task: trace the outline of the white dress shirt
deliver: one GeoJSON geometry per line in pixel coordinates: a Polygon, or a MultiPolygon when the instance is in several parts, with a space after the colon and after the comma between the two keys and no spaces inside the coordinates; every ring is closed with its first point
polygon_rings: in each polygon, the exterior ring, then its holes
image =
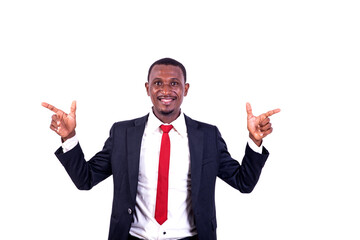
{"type": "Polygon", "coordinates": [[[162,123],[151,111],[145,128],[141,146],[138,183],[134,220],[130,230],[130,234],[137,237],[154,240],[169,239],[177,239],[186,237],[196,235],[196,230],[194,222],[194,217],[191,208],[191,186],[190,157],[187,130],[183,113],[174,121],[170,124],[174,127],[169,133],[171,147],[170,148],[169,185],[168,200],[168,219],[161,225],[154,219],[157,189],[159,158],[162,134],[160,127],[162,123]]]}
{"type": "MultiPolygon", "coordinates": [[[[173,128],[169,133],[171,147],[170,152],[169,184],[168,201],[168,219],[160,226],[155,219],[155,210],[157,187],[159,157],[162,134],[160,127],[162,123],[151,111],[143,134],[140,155],[138,185],[134,217],[134,221],[131,226],[130,234],[136,237],[152,240],[175,239],[179,239],[195,235],[197,234],[194,222],[194,217],[191,206],[191,181],[190,158],[187,129],[183,112],[176,120],[172,122],[173,128]]],[[[75,136],[63,143],[63,152],[70,151],[78,142],[77,136],[75,136]]],[[[248,142],[250,148],[259,153],[262,153],[262,146],[258,147],[250,138],[248,142]]]]}

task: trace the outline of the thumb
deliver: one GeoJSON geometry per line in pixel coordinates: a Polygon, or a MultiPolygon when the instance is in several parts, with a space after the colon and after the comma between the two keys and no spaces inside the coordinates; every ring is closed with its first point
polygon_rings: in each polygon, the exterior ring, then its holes
{"type": "Polygon", "coordinates": [[[71,105],[70,111],[70,115],[73,117],[75,117],[76,113],[76,101],[73,101],[71,105]]]}
{"type": "Polygon", "coordinates": [[[253,115],[252,111],[252,107],[251,107],[250,103],[247,102],[246,105],[246,109],[248,118],[252,117],[253,115]]]}

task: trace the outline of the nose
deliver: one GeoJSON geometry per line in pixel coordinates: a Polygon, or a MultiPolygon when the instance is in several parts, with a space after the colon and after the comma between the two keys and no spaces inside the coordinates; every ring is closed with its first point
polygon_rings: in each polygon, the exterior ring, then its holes
{"type": "Polygon", "coordinates": [[[171,86],[169,84],[165,84],[161,87],[163,88],[161,89],[164,95],[166,95],[170,93],[171,91],[171,86]]]}

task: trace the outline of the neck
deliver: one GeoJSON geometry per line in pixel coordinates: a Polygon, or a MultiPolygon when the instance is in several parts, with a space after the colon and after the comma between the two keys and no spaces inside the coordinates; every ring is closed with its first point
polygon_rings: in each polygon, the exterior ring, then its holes
{"type": "Polygon", "coordinates": [[[169,124],[176,120],[180,115],[181,111],[168,113],[164,113],[158,112],[153,108],[153,112],[154,114],[161,122],[169,124]]]}

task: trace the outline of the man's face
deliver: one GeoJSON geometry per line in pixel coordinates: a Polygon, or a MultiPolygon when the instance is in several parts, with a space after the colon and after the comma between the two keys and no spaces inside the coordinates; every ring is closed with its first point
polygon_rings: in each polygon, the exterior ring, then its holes
{"type": "Polygon", "coordinates": [[[183,97],[187,95],[189,84],[185,83],[183,74],[181,68],[176,66],[168,65],[155,65],[152,69],[149,76],[149,81],[145,85],[148,95],[151,99],[154,107],[154,113],[160,120],[164,117],[169,118],[169,117],[174,120],[179,116],[180,112],[180,107],[183,101],[183,97]]]}

